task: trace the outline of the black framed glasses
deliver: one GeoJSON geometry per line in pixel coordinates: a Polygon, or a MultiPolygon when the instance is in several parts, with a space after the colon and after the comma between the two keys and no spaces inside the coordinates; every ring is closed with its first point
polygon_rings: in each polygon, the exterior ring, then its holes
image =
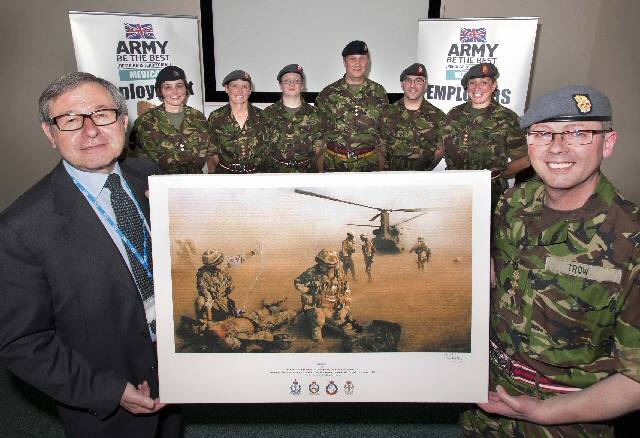
{"type": "Polygon", "coordinates": [[[288,80],[283,80],[282,79],[281,84],[294,85],[302,85],[304,81],[300,80],[296,80],[286,79],[288,80]]]}
{"type": "Polygon", "coordinates": [[[594,134],[601,134],[611,132],[613,129],[602,129],[598,130],[592,129],[579,129],[577,130],[557,132],[545,131],[528,131],[526,135],[528,144],[533,145],[540,145],[545,146],[551,144],[555,135],[560,135],[565,144],[570,145],[583,145],[592,144],[594,134]]]}
{"type": "Polygon", "coordinates": [[[402,81],[408,84],[416,85],[420,86],[425,84],[426,83],[426,79],[422,78],[406,78],[402,81]]]}
{"type": "Polygon", "coordinates": [[[49,119],[49,124],[57,126],[60,131],[73,131],[81,129],[83,126],[86,118],[90,118],[96,126],[103,126],[110,125],[116,122],[121,113],[121,111],[117,109],[99,109],[89,113],[80,114],[68,113],[53,117],[49,119]]]}

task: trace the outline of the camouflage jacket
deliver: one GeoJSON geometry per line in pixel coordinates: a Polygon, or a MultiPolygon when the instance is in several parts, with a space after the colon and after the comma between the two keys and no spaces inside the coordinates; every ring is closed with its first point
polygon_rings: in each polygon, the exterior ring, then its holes
{"type": "Polygon", "coordinates": [[[420,243],[415,245],[410,249],[410,252],[415,252],[420,258],[424,258],[428,257],[431,253],[431,251],[429,247],[424,243],[420,243]]]}
{"type": "Polygon", "coordinates": [[[231,276],[225,271],[210,265],[203,265],[198,271],[196,275],[196,285],[199,295],[203,297],[211,306],[215,313],[213,319],[221,319],[220,311],[224,315],[229,315],[235,311],[235,305],[229,296],[233,290],[233,282],[231,276]]]}
{"type": "MultiPolygon", "coordinates": [[[[497,277],[497,285],[491,296],[490,329],[492,340],[513,359],[523,362],[543,375],[561,384],[582,388],[592,385],[614,373],[621,373],[634,380],[640,381],[640,278],[640,211],[637,206],[622,199],[608,180],[602,174],[596,191],[582,208],[568,212],[555,211],[543,206],[545,191],[541,181],[531,181],[509,190],[499,202],[495,217],[492,251],[497,277]]],[[[499,383],[512,393],[526,393],[543,397],[550,394],[509,378],[492,360],[493,387],[499,383]]]]}
{"type": "Polygon", "coordinates": [[[509,158],[515,160],[527,155],[527,145],[524,132],[519,126],[517,114],[496,102],[492,101],[487,108],[475,117],[470,102],[455,107],[447,114],[446,121],[443,131],[443,142],[447,168],[459,170],[494,169],[505,170],[509,158]]]}
{"type": "Polygon", "coordinates": [[[196,274],[196,285],[198,294],[208,300],[215,301],[226,297],[233,291],[233,281],[231,275],[226,271],[210,265],[204,265],[199,268],[196,274]]]}
{"type": "Polygon", "coordinates": [[[347,238],[343,240],[341,246],[341,250],[339,254],[342,257],[351,257],[354,252],[355,254],[355,245],[354,241],[347,238]]]}
{"type": "Polygon", "coordinates": [[[164,110],[163,104],[148,111],[136,120],[129,138],[129,146],[133,151],[135,155],[148,158],[157,163],[163,173],[174,174],[201,173],[207,157],[212,154],[207,121],[201,112],[188,106],[184,107],[185,117],[178,131],[174,128],[164,110]]]}
{"type": "Polygon", "coordinates": [[[301,284],[310,290],[302,294],[307,293],[313,297],[313,302],[316,307],[326,306],[339,307],[350,301],[350,290],[344,270],[339,265],[335,269],[335,276],[331,278],[323,272],[318,269],[317,264],[304,272],[294,280],[294,286],[297,290],[301,284]]]}
{"type": "Polygon", "coordinates": [[[374,246],[372,241],[370,240],[361,245],[362,253],[365,259],[373,259],[374,255],[376,252],[375,246],[374,246]]]}
{"type": "MultiPolygon", "coordinates": [[[[443,143],[446,163],[449,170],[472,170],[485,169],[502,171],[506,168],[509,159],[514,160],[527,156],[527,145],[524,131],[520,129],[517,115],[509,109],[492,100],[489,106],[480,113],[474,116],[470,102],[452,108],[447,115],[446,121],[443,131],[443,143]]],[[[492,211],[499,198],[509,186],[504,178],[494,178],[492,182],[492,211]]]]}
{"type": "Polygon", "coordinates": [[[216,169],[215,173],[249,173],[266,171],[269,162],[268,157],[268,124],[262,110],[249,104],[249,114],[244,126],[240,127],[232,115],[231,108],[228,104],[210,113],[208,120],[214,154],[218,155],[220,163],[216,169]]]}
{"type": "Polygon", "coordinates": [[[317,172],[316,150],[321,152],[323,144],[320,118],[316,108],[303,100],[300,108],[292,117],[288,117],[284,104],[281,100],[266,108],[264,112],[269,124],[269,137],[271,168],[280,172],[317,172]]]}
{"type": "Polygon", "coordinates": [[[444,113],[425,99],[418,110],[407,110],[402,99],[393,104],[388,106],[383,110],[380,121],[380,132],[385,158],[385,168],[392,170],[431,170],[438,164],[439,158],[436,162],[436,151],[442,148],[441,140],[442,130],[446,117],[444,113]]]}
{"type": "Polygon", "coordinates": [[[388,98],[385,89],[379,84],[367,78],[354,94],[343,77],[324,88],[316,98],[315,104],[319,111],[328,151],[325,157],[325,166],[327,170],[332,171],[338,170],[345,171],[376,170],[380,152],[379,119],[383,109],[388,103],[388,98]]]}

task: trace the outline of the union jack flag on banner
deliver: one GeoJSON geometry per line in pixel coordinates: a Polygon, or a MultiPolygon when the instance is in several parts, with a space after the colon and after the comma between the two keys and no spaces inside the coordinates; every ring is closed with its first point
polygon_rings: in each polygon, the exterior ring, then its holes
{"type": "Polygon", "coordinates": [[[460,28],[460,43],[482,42],[486,42],[486,28],[460,28]]]}
{"type": "Polygon", "coordinates": [[[126,39],[155,39],[153,28],[152,24],[145,24],[125,23],[126,39]]]}

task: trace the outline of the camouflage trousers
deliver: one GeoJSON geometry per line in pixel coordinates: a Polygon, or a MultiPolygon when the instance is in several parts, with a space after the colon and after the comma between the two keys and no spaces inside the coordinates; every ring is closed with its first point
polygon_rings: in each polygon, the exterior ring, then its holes
{"type": "Polygon", "coordinates": [[[534,438],[579,438],[614,437],[613,427],[609,425],[585,423],[553,426],[545,426],[532,423],[489,414],[479,409],[473,409],[464,412],[461,416],[461,423],[463,427],[463,436],[468,437],[511,437],[534,438]]]}
{"type": "MultiPolygon", "coordinates": [[[[512,437],[535,438],[577,438],[614,437],[613,427],[609,424],[597,423],[582,423],[551,426],[546,426],[486,413],[477,407],[462,413],[460,421],[466,437],[512,437]]],[[[499,368],[490,363],[489,372],[489,380],[490,388],[494,388],[498,385],[502,386],[511,394],[523,393],[538,397],[546,398],[556,396],[536,391],[523,383],[513,381],[510,377],[506,376],[499,368]]]]}
{"type": "Polygon", "coordinates": [[[354,262],[352,256],[341,256],[340,258],[342,262],[344,273],[348,274],[350,270],[353,279],[356,280],[354,262]]]}
{"type": "Polygon", "coordinates": [[[349,315],[350,309],[347,305],[339,309],[338,309],[321,306],[304,311],[309,319],[312,339],[317,340],[322,340],[322,328],[326,325],[330,327],[339,333],[345,335],[350,335],[350,327],[345,327],[346,319],[349,315]]]}
{"type": "Polygon", "coordinates": [[[372,281],[372,271],[373,257],[365,257],[365,272],[367,276],[368,281],[372,281]]]}
{"type": "Polygon", "coordinates": [[[235,312],[235,302],[226,296],[210,299],[200,296],[198,296],[194,303],[195,307],[195,314],[197,319],[216,321],[223,321],[235,312]]]}

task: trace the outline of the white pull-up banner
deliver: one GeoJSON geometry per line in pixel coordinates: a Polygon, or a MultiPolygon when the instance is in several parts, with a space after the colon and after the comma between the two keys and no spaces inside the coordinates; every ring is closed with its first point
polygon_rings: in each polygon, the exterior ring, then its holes
{"type": "Polygon", "coordinates": [[[469,99],[461,84],[462,76],[475,64],[486,62],[495,64],[499,71],[498,85],[495,96],[499,103],[522,115],[527,97],[529,79],[538,21],[537,17],[523,17],[519,18],[481,18],[420,20],[419,26],[417,59],[427,67],[429,85],[426,97],[435,105],[445,112],[469,99]]]}
{"type": "Polygon", "coordinates": [[[108,80],[116,85],[127,101],[130,121],[134,121],[138,116],[137,104],[147,101],[155,105],[159,104],[154,87],[157,73],[168,65],[178,66],[185,71],[190,95],[188,105],[203,111],[203,98],[197,17],[191,16],[177,16],[70,11],[69,16],[74,45],[78,71],[85,71],[108,80]]]}

